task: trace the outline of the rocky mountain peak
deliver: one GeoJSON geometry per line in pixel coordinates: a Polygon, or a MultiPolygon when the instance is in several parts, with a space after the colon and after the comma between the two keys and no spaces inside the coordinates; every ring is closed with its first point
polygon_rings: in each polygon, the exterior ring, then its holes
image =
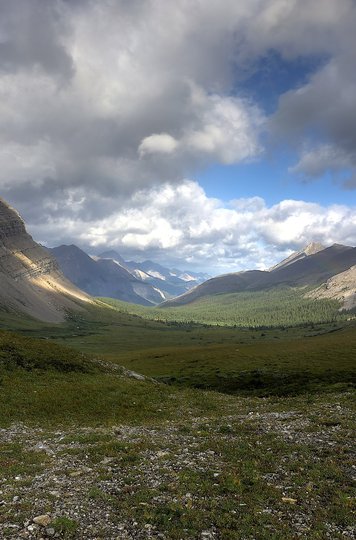
{"type": "Polygon", "coordinates": [[[304,258],[317,253],[325,249],[325,247],[320,243],[311,241],[309,244],[299,251],[293,253],[279,263],[269,269],[269,271],[274,271],[290,265],[304,258]]]}
{"type": "Polygon", "coordinates": [[[0,238],[3,242],[7,238],[11,238],[19,235],[26,234],[25,226],[23,221],[18,212],[14,209],[0,197],[0,238]]]}
{"type": "Polygon", "coordinates": [[[320,243],[311,241],[302,251],[303,252],[307,255],[311,255],[315,254],[324,249],[325,249],[325,246],[320,243]]]}

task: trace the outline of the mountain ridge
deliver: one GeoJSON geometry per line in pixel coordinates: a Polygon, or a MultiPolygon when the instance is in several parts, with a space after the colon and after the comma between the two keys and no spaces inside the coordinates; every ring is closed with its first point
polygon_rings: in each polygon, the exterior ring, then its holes
{"type": "Polygon", "coordinates": [[[26,230],[25,224],[19,213],[0,197],[0,278],[1,282],[0,297],[0,308],[4,311],[25,313],[36,318],[50,322],[59,322],[63,321],[68,310],[79,310],[84,308],[85,304],[93,301],[90,297],[67,280],[61,271],[55,259],[49,254],[47,250],[35,242],[26,230]]]}
{"type": "MultiPolygon", "coordinates": [[[[263,271],[252,270],[227,274],[213,278],[207,281],[181,296],[161,304],[162,307],[168,307],[188,304],[204,296],[237,292],[262,290],[283,285],[291,287],[319,286],[341,273],[346,271],[356,264],[356,248],[351,246],[344,246],[339,243],[319,250],[320,245],[311,243],[303,250],[292,255],[271,269],[263,271]],[[309,246],[313,246],[309,251],[309,256],[305,251],[309,246]]],[[[334,297],[342,298],[340,291],[334,290],[334,297]]],[[[351,292],[347,296],[352,298],[352,284],[348,283],[351,292]]],[[[356,282],[354,286],[356,293],[356,282]]]]}
{"type": "Polygon", "coordinates": [[[315,254],[320,251],[326,248],[323,244],[316,242],[311,241],[307,246],[296,252],[294,252],[289,256],[269,269],[269,272],[289,265],[296,261],[311,255],[315,254]]]}

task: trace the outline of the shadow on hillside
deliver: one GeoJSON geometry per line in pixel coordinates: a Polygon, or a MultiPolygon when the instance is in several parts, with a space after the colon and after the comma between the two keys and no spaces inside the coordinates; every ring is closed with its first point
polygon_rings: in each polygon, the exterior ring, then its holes
{"type": "Polygon", "coordinates": [[[335,391],[346,391],[356,387],[356,372],[351,370],[347,371],[329,370],[318,373],[314,373],[306,371],[290,372],[286,373],[277,371],[261,370],[243,371],[234,375],[228,374],[216,374],[214,377],[200,378],[200,381],[197,376],[191,377],[159,377],[158,380],[167,384],[217,391],[222,393],[235,395],[264,397],[273,396],[290,396],[311,393],[315,393],[335,391]]]}

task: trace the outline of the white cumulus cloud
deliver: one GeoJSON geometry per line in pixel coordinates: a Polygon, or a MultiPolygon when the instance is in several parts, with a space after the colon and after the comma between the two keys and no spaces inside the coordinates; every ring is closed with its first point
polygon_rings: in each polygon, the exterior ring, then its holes
{"type": "Polygon", "coordinates": [[[143,139],[139,147],[139,154],[142,156],[146,154],[156,153],[171,154],[177,149],[178,143],[175,138],[165,132],[160,134],[153,134],[143,139]]]}
{"type": "Polygon", "coordinates": [[[31,231],[37,238],[48,241],[51,245],[70,242],[74,235],[80,245],[88,250],[98,252],[107,248],[117,249],[125,258],[152,258],[165,264],[183,267],[188,263],[193,267],[214,273],[229,272],[254,268],[268,268],[293,251],[302,248],[313,240],[328,245],[336,242],[351,245],[356,245],[356,208],[343,205],[324,206],[299,200],[285,200],[270,206],[260,197],[238,199],[225,203],[217,199],[208,197],[202,188],[194,181],[186,180],[180,185],[167,184],[160,187],[137,192],[134,198],[108,217],[92,221],[89,227],[79,220],[70,223],[68,227],[60,217],[47,227],[45,237],[41,237],[41,226],[32,226],[31,231]]]}

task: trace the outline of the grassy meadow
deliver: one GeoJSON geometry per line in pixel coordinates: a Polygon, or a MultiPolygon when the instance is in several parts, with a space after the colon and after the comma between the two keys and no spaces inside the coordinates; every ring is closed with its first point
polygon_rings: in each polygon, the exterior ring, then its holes
{"type": "Polygon", "coordinates": [[[150,320],[129,312],[92,306],[89,311],[70,315],[65,323],[56,326],[6,314],[1,315],[0,348],[0,537],[14,540],[24,535],[30,539],[47,538],[46,530],[30,522],[35,515],[46,514],[52,519],[48,530],[61,539],[141,539],[145,538],[246,540],[331,539],[353,539],[352,436],[353,431],[356,336],[354,321],[333,320],[327,323],[310,322],[302,325],[265,328],[218,326],[196,323],[150,320]],[[145,374],[149,378],[138,381],[120,366],[145,374]]]}

